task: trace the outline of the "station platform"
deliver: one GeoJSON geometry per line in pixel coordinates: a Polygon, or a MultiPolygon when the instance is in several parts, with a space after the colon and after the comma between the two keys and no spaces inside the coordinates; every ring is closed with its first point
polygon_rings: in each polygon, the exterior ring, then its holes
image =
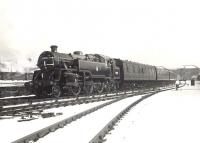
{"type": "Polygon", "coordinates": [[[200,138],[199,134],[200,130],[200,82],[195,80],[195,85],[191,87],[191,81],[186,81],[186,85],[178,90],[172,90],[159,93],[147,99],[136,106],[121,120],[115,128],[110,134],[106,136],[107,143],[130,143],[134,142],[139,143],[145,143],[149,142],[158,143],[200,143],[200,138]]]}

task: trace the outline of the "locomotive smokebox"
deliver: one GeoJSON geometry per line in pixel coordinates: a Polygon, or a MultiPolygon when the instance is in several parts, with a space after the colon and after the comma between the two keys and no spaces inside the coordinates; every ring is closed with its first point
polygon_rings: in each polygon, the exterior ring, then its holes
{"type": "Polygon", "coordinates": [[[53,45],[49,48],[51,48],[51,52],[57,52],[58,45],[57,47],[57,45],[53,45]]]}

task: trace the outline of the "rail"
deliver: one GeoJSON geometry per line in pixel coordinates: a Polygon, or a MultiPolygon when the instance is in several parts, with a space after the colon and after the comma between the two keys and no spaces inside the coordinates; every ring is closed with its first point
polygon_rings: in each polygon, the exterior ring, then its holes
{"type": "MultiPolygon", "coordinates": [[[[28,135],[17,140],[11,143],[29,143],[38,141],[38,140],[51,132],[53,132],[60,128],[62,128],[66,125],[74,121],[83,117],[84,116],[104,107],[119,101],[128,97],[131,97],[136,95],[140,93],[126,93],[129,95],[121,97],[120,97],[116,99],[105,103],[87,110],[70,117],[58,122],[40,130],[28,135]]],[[[155,94],[156,93],[160,92],[161,90],[158,90],[152,93],[153,92],[151,92],[145,96],[144,96],[135,102],[126,109],[121,112],[119,116],[121,116],[126,112],[133,106],[137,104],[143,100],[155,94]]],[[[102,139],[104,132],[104,130],[103,131],[99,131],[101,132],[96,136],[94,137],[96,138],[90,142],[96,142],[100,141],[95,139],[101,139],[102,139]]],[[[108,125],[104,128],[106,130],[112,126],[108,125]]],[[[114,120],[108,123],[115,125],[114,124],[114,120]]],[[[164,90],[161,91],[170,90],[168,89],[164,89],[164,90]]],[[[119,117],[116,117],[116,119],[119,119],[119,117]]]]}

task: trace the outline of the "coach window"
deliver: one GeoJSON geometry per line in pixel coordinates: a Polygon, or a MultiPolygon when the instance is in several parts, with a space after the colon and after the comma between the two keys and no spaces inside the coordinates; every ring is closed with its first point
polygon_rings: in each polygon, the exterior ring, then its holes
{"type": "Polygon", "coordinates": [[[135,72],[135,68],[134,65],[132,65],[133,73],[135,72]]]}
{"type": "Polygon", "coordinates": [[[126,71],[129,72],[128,63],[126,63],[126,71]]]}
{"type": "Polygon", "coordinates": [[[153,75],[157,75],[156,74],[155,68],[152,68],[152,71],[153,75]]]}
{"type": "Polygon", "coordinates": [[[154,69],[151,68],[151,74],[154,75],[154,69]]]}
{"type": "Polygon", "coordinates": [[[144,73],[144,68],[141,68],[141,73],[144,73]]]}
{"type": "Polygon", "coordinates": [[[138,64],[137,67],[137,73],[140,73],[140,68],[138,64]]]}

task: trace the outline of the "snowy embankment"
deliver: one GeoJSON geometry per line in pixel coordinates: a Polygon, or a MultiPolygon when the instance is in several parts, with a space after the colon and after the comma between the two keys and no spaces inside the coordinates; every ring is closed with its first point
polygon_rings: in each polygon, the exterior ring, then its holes
{"type": "Polygon", "coordinates": [[[157,94],[145,100],[136,106],[124,117],[122,121],[118,123],[114,130],[112,130],[110,134],[106,136],[107,143],[130,143],[134,142],[139,143],[145,143],[149,142],[158,143],[200,143],[200,138],[199,134],[200,130],[200,116],[199,112],[200,106],[200,85],[197,81],[195,86],[191,86],[189,81],[186,86],[176,91],[177,90],[168,91],[157,94]]]}

